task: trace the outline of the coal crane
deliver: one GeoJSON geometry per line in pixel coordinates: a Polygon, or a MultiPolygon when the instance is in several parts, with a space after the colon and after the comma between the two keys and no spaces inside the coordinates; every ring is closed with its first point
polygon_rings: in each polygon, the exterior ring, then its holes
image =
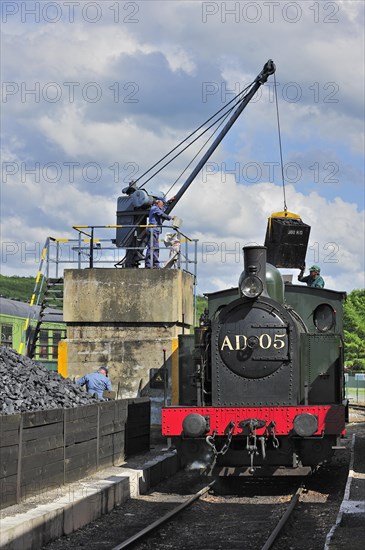
{"type": "MultiPolygon", "coordinates": [[[[150,207],[155,199],[161,197],[161,193],[149,193],[143,188],[147,182],[141,183],[140,180],[160,163],[167,159],[169,155],[174,154],[173,158],[166,163],[163,167],[176,158],[184,150],[199,138],[192,139],[197,132],[201,131],[199,137],[218,122],[227,120],[222,128],[175,196],[173,202],[168,202],[165,212],[169,214],[184,194],[240,115],[262,85],[266,83],[270,75],[275,73],[276,68],[273,60],[268,60],[259,74],[252,83],[230,101],[225,107],[220,110],[153,166],[136,181],[132,181],[129,185],[122,190],[122,196],[118,197],[117,206],[117,227],[115,243],[117,247],[126,249],[126,255],[115,267],[136,268],[144,258],[142,253],[146,238],[146,225],[150,207]],[[190,144],[185,144],[190,138],[190,144]],[[207,128],[206,123],[210,124],[207,128]],[[177,151],[180,146],[180,152],[177,151]]],[[[152,175],[147,181],[151,179],[152,175]]]]}

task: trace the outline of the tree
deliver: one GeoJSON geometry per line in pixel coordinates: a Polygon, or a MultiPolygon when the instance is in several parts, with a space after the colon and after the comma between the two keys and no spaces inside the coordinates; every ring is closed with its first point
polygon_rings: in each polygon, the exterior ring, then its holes
{"type": "Polygon", "coordinates": [[[345,346],[345,361],[348,367],[355,371],[361,370],[365,371],[365,290],[355,289],[348,296],[344,306],[344,324],[345,346]]]}

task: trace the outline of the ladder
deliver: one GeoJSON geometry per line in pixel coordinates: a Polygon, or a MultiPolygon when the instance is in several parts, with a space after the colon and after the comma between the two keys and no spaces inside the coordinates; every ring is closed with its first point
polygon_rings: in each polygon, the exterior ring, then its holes
{"type": "Polygon", "coordinates": [[[48,237],[43,248],[39,267],[36,278],[33,293],[30,302],[30,312],[28,317],[25,321],[22,338],[18,351],[19,354],[23,354],[31,358],[34,358],[37,343],[42,325],[45,315],[58,315],[63,307],[63,279],[59,278],[53,279],[48,277],[48,255],[50,242],[55,239],[48,237]],[[48,308],[54,308],[60,310],[51,312],[48,308]]]}
{"type": "MultiPolygon", "coordinates": [[[[59,278],[52,278],[44,279],[45,283],[45,288],[41,303],[37,313],[36,317],[33,321],[34,330],[30,330],[29,338],[27,343],[26,354],[29,358],[34,358],[42,326],[46,315],[48,318],[48,322],[50,321],[49,316],[57,316],[62,312],[63,306],[63,277],[59,278]]],[[[42,347],[50,347],[47,340],[47,343],[42,343],[42,347]]]]}

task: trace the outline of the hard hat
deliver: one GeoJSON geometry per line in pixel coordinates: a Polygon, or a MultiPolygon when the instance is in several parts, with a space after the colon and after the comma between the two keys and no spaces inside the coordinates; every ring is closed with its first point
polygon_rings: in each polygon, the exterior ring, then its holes
{"type": "Polygon", "coordinates": [[[312,265],[314,266],[310,267],[309,271],[313,271],[319,273],[320,273],[320,267],[317,265],[312,265]]]}

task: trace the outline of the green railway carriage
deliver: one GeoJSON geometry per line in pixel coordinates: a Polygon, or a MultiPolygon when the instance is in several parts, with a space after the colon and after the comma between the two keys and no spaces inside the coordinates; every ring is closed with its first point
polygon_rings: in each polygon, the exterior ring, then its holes
{"type": "MultiPolygon", "coordinates": [[[[38,319],[39,315],[40,306],[31,306],[27,303],[2,297],[0,297],[0,345],[11,348],[19,352],[23,337],[25,324],[28,318],[38,319]]],[[[58,358],[58,344],[62,339],[66,337],[66,326],[63,320],[62,311],[51,308],[46,308],[42,317],[42,322],[35,350],[34,360],[41,363],[51,370],[57,370],[58,358]]],[[[30,330],[34,330],[33,322],[30,330]]],[[[23,345],[23,355],[25,347],[23,345]]]]}

